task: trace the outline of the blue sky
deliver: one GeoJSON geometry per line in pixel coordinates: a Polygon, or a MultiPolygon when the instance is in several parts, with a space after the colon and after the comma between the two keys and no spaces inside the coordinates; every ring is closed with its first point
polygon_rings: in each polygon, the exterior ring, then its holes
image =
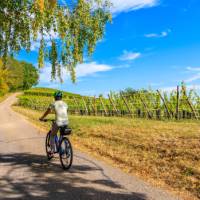
{"type": "MultiPolygon", "coordinates": [[[[150,87],[156,89],[171,90],[183,80],[187,83],[188,87],[200,89],[200,1],[198,0],[113,0],[113,6],[112,10],[113,16],[113,23],[107,25],[106,32],[104,39],[97,44],[96,50],[92,58],[85,58],[85,62],[77,67],[77,84],[72,84],[69,78],[64,71],[63,75],[65,82],[62,84],[50,81],[50,65],[46,62],[46,67],[41,71],[40,82],[38,86],[56,88],[85,95],[91,95],[106,94],[110,91],[118,91],[130,87],[137,89],[150,87]]],[[[21,60],[25,60],[37,66],[37,53],[38,43],[33,43],[32,52],[28,54],[24,51],[21,51],[17,58],[21,60]]]]}

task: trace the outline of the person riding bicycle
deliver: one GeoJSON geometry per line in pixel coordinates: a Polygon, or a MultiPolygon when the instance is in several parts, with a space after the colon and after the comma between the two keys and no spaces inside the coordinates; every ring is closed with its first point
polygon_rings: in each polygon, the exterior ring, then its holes
{"type": "Polygon", "coordinates": [[[62,102],[63,93],[60,91],[56,91],[54,94],[54,96],[55,102],[54,102],[51,104],[50,105],[46,111],[43,115],[43,116],[38,120],[43,121],[47,115],[53,112],[55,112],[56,119],[54,123],[52,125],[50,137],[50,143],[52,154],[55,152],[55,143],[54,138],[57,133],[58,132],[60,127],[67,126],[68,126],[68,116],[67,111],[68,107],[66,103],[63,100],[62,102]]]}

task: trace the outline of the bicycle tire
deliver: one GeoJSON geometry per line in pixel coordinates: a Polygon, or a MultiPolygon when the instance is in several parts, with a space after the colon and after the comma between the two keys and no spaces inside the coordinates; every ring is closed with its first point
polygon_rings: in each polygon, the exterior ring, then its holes
{"type": "Polygon", "coordinates": [[[66,170],[70,169],[71,166],[73,161],[73,149],[70,141],[67,137],[63,137],[60,143],[59,148],[59,154],[61,165],[64,170],[66,170]],[[63,156],[64,154],[66,157],[65,159],[63,156]],[[63,150],[63,146],[65,147],[63,150]]]}
{"type": "Polygon", "coordinates": [[[51,153],[50,140],[50,132],[51,134],[50,130],[47,134],[45,143],[45,147],[48,160],[50,160],[54,157],[53,156],[51,153]]]}

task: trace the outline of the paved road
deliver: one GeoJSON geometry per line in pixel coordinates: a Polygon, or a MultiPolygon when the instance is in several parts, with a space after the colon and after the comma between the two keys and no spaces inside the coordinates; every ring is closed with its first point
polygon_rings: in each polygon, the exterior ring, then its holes
{"type": "Polygon", "coordinates": [[[82,153],[75,151],[75,155],[73,167],[70,171],[66,172],[62,170],[58,159],[52,162],[47,161],[44,148],[45,134],[36,129],[28,122],[18,114],[12,111],[10,107],[11,104],[16,101],[15,95],[8,97],[8,99],[0,104],[0,199],[3,200],[19,199],[20,200],[25,199],[30,200],[34,199],[49,200],[119,200],[148,200],[152,199],[161,200],[172,200],[179,199],[169,195],[168,193],[154,188],[148,185],[134,177],[129,176],[117,169],[113,168],[82,153]]]}

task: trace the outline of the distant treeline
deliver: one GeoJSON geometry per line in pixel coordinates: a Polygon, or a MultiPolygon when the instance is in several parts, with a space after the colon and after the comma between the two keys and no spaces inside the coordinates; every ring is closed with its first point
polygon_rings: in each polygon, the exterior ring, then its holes
{"type": "Polygon", "coordinates": [[[17,61],[16,59],[12,58],[8,58],[6,66],[3,66],[3,63],[1,59],[0,60],[0,95],[4,95],[5,93],[20,90],[25,90],[30,88],[38,83],[39,75],[38,71],[32,64],[22,61],[17,61]]]}

